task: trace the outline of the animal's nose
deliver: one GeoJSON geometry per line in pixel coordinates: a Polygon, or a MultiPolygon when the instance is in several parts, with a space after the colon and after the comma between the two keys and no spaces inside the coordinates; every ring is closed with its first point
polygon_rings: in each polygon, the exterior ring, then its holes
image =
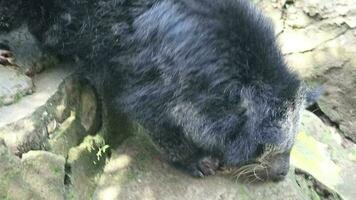
{"type": "Polygon", "coordinates": [[[270,173],[271,171],[270,176],[273,181],[280,181],[284,179],[288,173],[289,169],[289,155],[279,155],[277,156],[276,156],[271,164],[270,173]]]}
{"type": "Polygon", "coordinates": [[[278,174],[277,172],[277,176],[281,176],[284,177],[288,174],[288,170],[284,170],[280,171],[278,174]]]}
{"type": "Polygon", "coordinates": [[[280,172],[279,172],[271,177],[274,182],[276,182],[284,180],[284,179],[288,173],[288,171],[282,171],[280,172]]]}

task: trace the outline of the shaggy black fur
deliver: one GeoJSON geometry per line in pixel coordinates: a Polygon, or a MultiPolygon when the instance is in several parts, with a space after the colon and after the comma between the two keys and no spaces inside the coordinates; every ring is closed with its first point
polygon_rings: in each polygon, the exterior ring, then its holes
{"type": "MultiPolygon", "coordinates": [[[[274,145],[274,155],[282,154],[284,159],[277,158],[272,166],[276,166],[271,176],[285,175],[288,168],[289,152],[293,144],[299,121],[300,113],[306,104],[307,93],[298,77],[289,70],[275,41],[274,31],[270,22],[247,0],[77,0],[42,0],[34,0],[25,14],[33,17],[28,24],[44,46],[65,57],[78,56],[84,63],[84,71],[89,73],[92,78],[101,82],[109,90],[116,109],[124,113],[131,119],[141,124],[148,130],[153,141],[159,146],[170,161],[177,166],[189,171],[194,176],[212,175],[219,165],[240,166],[250,162],[254,162],[262,155],[266,145],[274,145]]],[[[18,1],[18,9],[22,8],[23,1],[18,1]]],[[[8,1],[2,0],[0,4],[9,4],[8,1]]],[[[18,19],[10,19],[11,23],[18,19]]]]}

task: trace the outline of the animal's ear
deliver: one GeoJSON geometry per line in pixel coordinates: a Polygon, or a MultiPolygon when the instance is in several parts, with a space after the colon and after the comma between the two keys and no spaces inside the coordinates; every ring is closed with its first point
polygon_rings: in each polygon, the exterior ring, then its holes
{"type": "Polygon", "coordinates": [[[308,88],[306,89],[305,96],[305,107],[308,107],[315,103],[316,103],[324,92],[324,88],[321,86],[317,86],[319,87],[308,88]]]}

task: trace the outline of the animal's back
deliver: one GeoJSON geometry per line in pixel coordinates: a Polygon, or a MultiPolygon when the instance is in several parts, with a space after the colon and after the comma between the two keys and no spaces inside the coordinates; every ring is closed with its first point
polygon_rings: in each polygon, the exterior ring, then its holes
{"type": "MultiPolygon", "coordinates": [[[[260,145],[270,140],[277,143],[278,138],[282,138],[285,151],[291,147],[295,133],[282,131],[279,124],[288,121],[283,113],[287,111],[292,104],[301,104],[297,102],[301,83],[297,76],[290,72],[276,43],[272,25],[249,1],[237,0],[216,1],[210,0],[197,1],[173,0],[159,1],[132,21],[132,31],[124,42],[124,53],[117,56],[113,65],[119,72],[123,81],[123,92],[117,98],[117,105],[127,113],[131,118],[145,126],[154,140],[172,162],[188,170],[194,175],[201,176],[200,162],[208,157],[211,164],[217,161],[230,165],[238,165],[254,159],[260,145]],[[263,132],[276,132],[269,136],[262,136],[263,132]],[[281,132],[286,135],[277,136],[281,132]]],[[[298,123],[299,106],[294,108],[293,125],[298,123]]]]}
{"type": "Polygon", "coordinates": [[[191,125],[192,121],[208,120],[212,123],[221,120],[230,115],[238,116],[241,111],[237,108],[240,100],[240,90],[247,87],[265,88],[273,92],[276,98],[289,98],[296,94],[300,82],[296,76],[287,69],[282,56],[275,42],[274,32],[271,23],[261,15],[259,11],[247,1],[236,0],[216,1],[209,0],[199,1],[180,1],[166,0],[158,3],[133,21],[133,32],[126,46],[128,56],[118,55],[120,62],[117,66],[127,66],[117,70],[124,70],[121,74],[130,73],[123,82],[127,83],[123,100],[124,107],[140,121],[150,124],[154,128],[158,122],[167,120],[173,123],[178,123],[188,129],[197,129],[196,125],[191,125]]]}

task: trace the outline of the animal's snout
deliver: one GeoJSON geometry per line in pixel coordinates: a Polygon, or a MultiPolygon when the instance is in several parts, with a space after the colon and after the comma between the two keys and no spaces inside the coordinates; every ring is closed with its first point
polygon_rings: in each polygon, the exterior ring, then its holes
{"type": "Polygon", "coordinates": [[[288,170],[284,170],[286,171],[282,171],[272,175],[271,178],[271,180],[276,182],[279,181],[284,180],[284,179],[288,173],[288,170]]]}
{"type": "Polygon", "coordinates": [[[288,173],[290,166],[290,154],[288,153],[281,153],[283,154],[278,154],[273,157],[270,161],[269,170],[270,174],[269,175],[271,180],[276,181],[280,181],[284,179],[288,173]]]}

